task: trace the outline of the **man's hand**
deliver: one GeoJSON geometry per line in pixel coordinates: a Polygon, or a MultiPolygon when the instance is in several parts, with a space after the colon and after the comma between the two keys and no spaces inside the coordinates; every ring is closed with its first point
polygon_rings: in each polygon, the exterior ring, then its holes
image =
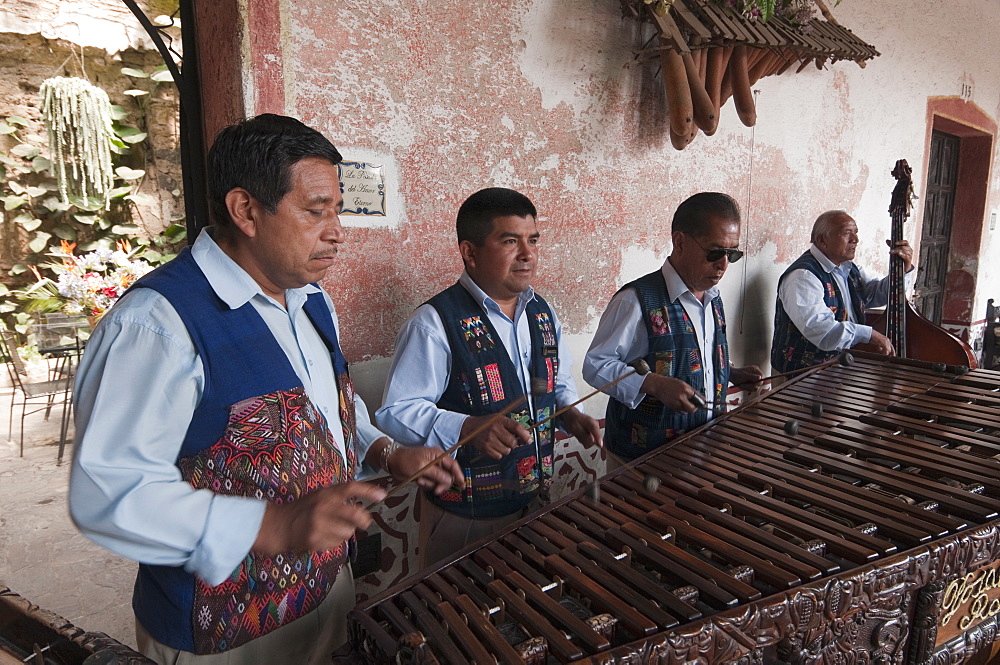
{"type": "Polygon", "coordinates": [[[640,391],[659,400],[669,409],[684,413],[693,413],[699,408],[692,398],[697,392],[688,384],[678,379],[653,373],[645,375],[640,391]]]}
{"type": "Polygon", "coordinates": [[[298,552],[324,551],[338,547],[354,534],[355,530],[366,528],[371,522],[371,515],[359,502],[380,501],[385,495],[385,491],[375,485],[359,482],[350,482],[320,489],[296,500],[280,504],[268,503],[252,550],[260,554],[271,555],[289,551],[298,552]]]}
{"type": "Polygon", "coordinates": [[[603,439],[599,425],[595,419],[578,410],[574,407],[569,409],[560,416],[561,422],[566,431],[586,447],[603,447],[603,439]]]}
{"type": "Polygon", "coordinates": [[[471,416],[464,421],[459,438],[464,439],[468,434],[488,423],[487,427],[477,434],[469,443],[481,453],[494,459],[500,459],[518,445],[530,443],[532,439],[529,431],[518,422],[507,416],[498,417],[492,415],[488,416],[471,416]]]}
{"type": "MultiPolygon", "coordinates": [[[[401,446],[391,453],[387,459],[389,471],[394,479],[398,481],[404,481],[432,461],[436,457],[440,456],[442,451],[436,447],[429,448],[421,446],[401,446]]],[[[433,489],[434,493],[439,495],[454,485],[464,486],[465,480],[461,467],[455,459],[450,456],[444,456],[433,465],[423,471],[416,481],[419,486],[426,489],[433,489]]]]}
{"type": "Polygon", "coordinates": [[[873,329],[868,343],[876,348],[874,352],[889,356],[891,356],[895,354],[894,348],[890,340],[884,335],[873,329]]]}
{"type": "Polygon", "coordinates": [[[906,240],[902,240],[896,243],[895,247],[892,246],[891,240],[886,240],[886,244],[890,247],[890,255],[894,254],[900,256],[904,262],[904,272],[909,272],[912,265],[913,249],[906,240]]]}
{"type": "Polygon", "coordinates": [[[755,365],[745,366],[746,367],[731,368],[730,373],[730,381],[736,386],[744,390],[749,391],[760,389],[763,385],[761,380],[764,376],[759,367],[755,365]]]}

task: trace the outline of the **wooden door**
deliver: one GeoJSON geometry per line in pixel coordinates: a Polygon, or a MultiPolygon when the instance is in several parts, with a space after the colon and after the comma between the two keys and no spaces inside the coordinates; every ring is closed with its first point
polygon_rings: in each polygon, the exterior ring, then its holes
{"type": "Polygon", "coordinates": [[[933,130],[927,178],[926,197],[921,235],[917,277],[913,302],[920,313],[935,324],[940,324],[945,293],[945,284],[948,268],[950,240],[958,165],[959,147],[959,137],[933,130]]]}

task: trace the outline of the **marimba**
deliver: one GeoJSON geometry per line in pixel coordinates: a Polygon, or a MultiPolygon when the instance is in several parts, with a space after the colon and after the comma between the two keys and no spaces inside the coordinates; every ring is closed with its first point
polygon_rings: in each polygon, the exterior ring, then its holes
{"type": "Polygon", "coordinates": [[[0,583],[0,665],[116,665],[155,665],[155,663],[134,650],[102,633],[84,631],[67,620],[49,611],[42,609],[0,583]]]}
{"type": "Polygon", "coordinates": [[[1000,373],[857,353],[855,365],[827,364],[799,377],[600,480],[599,493],[580,490],[441,564],[426,570],[357,607],[350,615],[351,654],[335,660],[354,663],[524,663],[535,665],[558,663],[982,663],[992,654],[1000,604],[1000,373]],[[648,473],[661,479],[653,493],[642,480],[648,473]]]}

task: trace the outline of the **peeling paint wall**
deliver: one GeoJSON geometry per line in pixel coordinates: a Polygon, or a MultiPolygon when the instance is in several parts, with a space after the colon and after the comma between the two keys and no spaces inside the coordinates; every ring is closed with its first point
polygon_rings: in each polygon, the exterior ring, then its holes
{"type": "MultiPolygon", "coordinates": [[[[949,97],[977,107],[994,123],[1000,112],[1000,38],[995,1],[967,0],[945,3],[845,0],[833,11],[839,20],[883,53],[863,70],[849,61],[763,79],[757,84],[758,124],[752,130],[741,125],[731,104],[724,108],[718,134],[699,138],[682,153],[671,148],[658,62],[637,63],[632,56],[653,34],[652,28],[623,18],[618,0],[406,0],[246,0],[241,6],[243,71],[247,113],[282,109],[327,133],[348,159],[386,164],[391,218],[369,226],[354,218],[337,266],[325,283],[340,308],[343,346],[374,410],[396,331],[415,306],[456,280],[462,268],[454,236],[454,216],[464,197],[485,186],[506,186],[524,191],[540,209],[541,265],[537,288],[556,306],[579,362],[608,300],[621,284],[657,267],[670,252],[670,220],[677,203],[698,190],[730,192],[744,206],[746,260],[732,266],[722,284],[734,362],[767,365],[777,277],[807,246],[812,220],[825,209],[845,208],[860,222],[862,240],[858,261],[875,272],[886,270],[892,166],[898,158],[910,161],[918,194],[922,192],[927,157],[929,97],[949,97]]],[[[987,297],[1000,296],[997,231],[981,234],[971,323],[981,319],[987,297]]],[[[985,215],[1000,208],[1000,177],[990,170],[985,215]]],[[[906,229],[916,246],[922,214],[919,202],[906,229]]],[[[604,415],[597,399],[587,408],[594,416],[604,415]]]]}
{"type": "MultiPolygon", "coordinates": [[[[346,351],[355,360],[388,357],[396,329],[415,306],[454,280],[461,267],[454,240],[454,212],[467,194],[487,185],[509,186],[526,192],[539,206],[543,248],[539,289],[556,303],[567,330],[586,344],[606,301],[620,284],[656,266],[670,251],[669,221],[677,202],[694,192],[709,189],[731,192],[745,208],[747,260],[733,267],[723,284],[730,317],[742,317],[742,331],[732,337],[736,361],[766,363],[775,282],[781,271],[807,244],[810,221],[825,208],[846,208],[862,226],[861,262],[875,270],[884,269],[892,165],[898,157],[910,160],[918,193],[923,179],[927,97],[966,95],[992,119],[998,115],[998,64],[989,55],[1000,43],[987,0],[924,7],[917,15],[908,3],[847,0],[836,9],[837,18],[884,53],[864,69],[847,62],[764,79],[757,84],[758,124],[753,130],[741,126],[730,104],[714,137],[701,136],[683,153],[670,148],[657,63],[636,64],[631,54],[652,34],[650,28],[622,18],[618,2],[607,0],[582,5],[576,0],[513,0],[498,3],[359,0],[338,3],[249,1],[250,69],[244,70],[248,88],[255,90],[247,111],[275,110],[276,104],[327,133],[348,157],[389,164],[392,224],[378,228],[353,227],[339,267],[326,284],[343,311],[346,351]]],[[[986,264],[979,268],[974,316],[1000,288],[1000,278],[986,264]]],[[[997,182],[990,182],[987,212],[1000,206],[997,182]]],[[[921,215],[918,205],[907,231],[916,245],[921,215]]],[[[983,235],[983,255],[995,248],[992,233],[983,235]]]]}

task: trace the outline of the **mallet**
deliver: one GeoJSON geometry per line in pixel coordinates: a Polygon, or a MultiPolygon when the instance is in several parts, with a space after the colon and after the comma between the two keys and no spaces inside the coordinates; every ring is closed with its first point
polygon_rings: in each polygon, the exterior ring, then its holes
{"type": "MultiPolygon", "coordinates": [[[[483,431],[492,425],[499,419],[506,416],[525,402],[527,396],[523,395],[498,413],[458,441],[455,445],[444,451],[407,478],[388,491],[381,501],[376,501],[367,506],[366,510],[370,510],[386,499],[395,494],[403,487],[418,478],[428,469],[466,444],[483,431]]],[[[533,425],[529,430],[535,429],[555,418],[571,408],[594,396],[629,376],[636,373],[643,374],[648,373],[649,369],[648,364],[641,359],[633,363],[634,371],[621,376],[573,403],[557,411],[549,417],[542,421],[533,425]]],[[[531,381],[531,389],[533,394],[540,394],[546,392],[548,387],[545,379],[538,377],[533,377],[531,381]]],[[[478,461],[483,456],[479,456],[472,461],[478,461]]]]}
{"type": "Polygon", "coordinates": [[[444,451],[407,478],[388,491],[382,500],[373,502],[365,508],[369,511],[389,497],[395,494],[403,487],[421,476],[425,471],[439,462],[470,441],[480,433],[489,427],[500,418],[505,417],[511,412],[526,401],[528,395],[522,395],[488,420],[461,439],[452,447],[444,451]]]}
{"type": "MultiPolygon", "coordinates": [[[[548,417],[541,421],[532,425],[527,431],[532,431],[553,420],[569,410],[609,388],[628,377],[636,374],[641,375],[647,374],[650,370],[647,362],[641,358],[634,361],[630,364],[634,371],[625,374],[599,388],[570,404],[558,410],[548,417]]],[[[543,388],[543,392],[547,391],[547,385],[544,379],[536,378],[532,378],[533,390],[533,394],[539,394],[534,392],[534,387],[536,382],[540,381],[543,388]]],[[[486,455],[480,455],[471,460],[472,464],[479,461],[486,455]]],[[[459,446],[454,446],[453,450],[459,446]]]]}
{"type": "Polygon", "coordinates": [[[849,367],[853,365],[855,361],[853,354],[845,350],[840,353],[837,358],[815,365],[800,368],[786,372],[773,374],[762,378],[757,381],[758,383],[768,381],[775,378],[790,376],[809,370],[830,366],[834,364],[839,364],[845,367],[849,367]]]}

